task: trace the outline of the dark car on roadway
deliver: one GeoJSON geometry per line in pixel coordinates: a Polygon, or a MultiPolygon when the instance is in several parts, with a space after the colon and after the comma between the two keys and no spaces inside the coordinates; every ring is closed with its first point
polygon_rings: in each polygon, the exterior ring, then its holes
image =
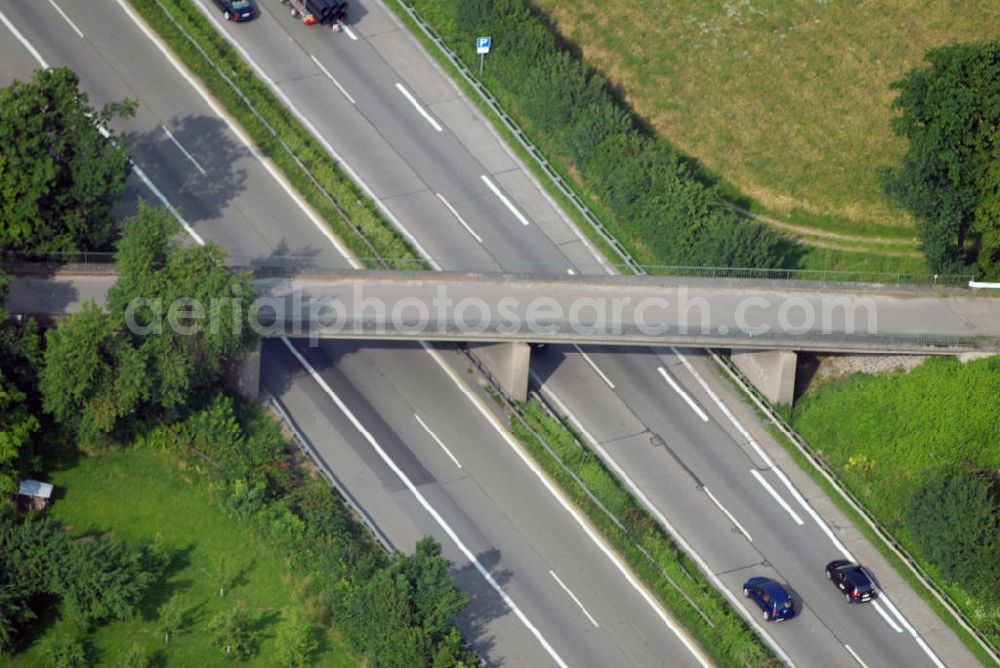
{"type": "Polygon", "coordinates": [[[863,567],[853,562],[845,560],[836,560],[827,564],[825,569],[826,577],[834,583],[843,593],[848,603],[858,603],[870,601],[878,597],[877,587],[871,574],[863,567]]]}
{"type": "Polygon", "coordinates": [[[256,11],[250,0],[215,0],[215,4],[222,10],[225,19],[235,21],[246,21],[250,20],[256,16],[256,11]]]}
{"type": "Polygon", "coordinates": [[[791,594],[779,583],[769,578],[763,577],[754,577],[744,583],[743,595],[755,601],[762,611],[764,621],[781,621],[793,617],[795,613],[795,605],[791,594]]]}

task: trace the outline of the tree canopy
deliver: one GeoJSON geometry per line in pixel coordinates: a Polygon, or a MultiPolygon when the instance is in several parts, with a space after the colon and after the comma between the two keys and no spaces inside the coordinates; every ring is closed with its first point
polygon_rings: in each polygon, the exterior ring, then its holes
{"type": "Polygon", "coordinates": [[[126,141],[108,128],[112,119],[133,116],[136,105],[132,101],[112,102],[97,110],[90,106],[88,95],[80,90],[78,76],[67,68],[36,70],[30,82],[15,81],[0,90],[0,166],[0,248],[11,250],[50,251],[71,251],[106,248],[114,232],[112,210],[124,188],[131,165],[126,141]]]}
{"type": "Polygon", "coordinates": [[[223,368],[250,348],[256,340],[245,316],[255,295],[246,275],[233,275],[222,265],[223,253],[217,246],[185,246],[173,240],[176,225],[164,210],[141,205],[137,215],[125,221],[118,246],[119,278],[108,297],[108,314],[91,303],[47,335],[47,348],[39,382],[45,409],[58,420],[76,428],[85,440],[97,439],[136,415],[144,405],[171,417],[186,405],[190,394],[215,382],[223,368]]]}
{"type": "Polygon", "coordinates": [[[893,131],[910,143],[900,166],[883,172],[886,192],[918,220],[918,231],[929,266],[936,272],[955,272],[976,261],[984,274],[995,276],[1000,262],[1000,143],[997,138],[1000,121],[1000,41],[964,44],[932,49],[925,55],[930,66],[913,69],[890,87],[900,92],[892,107],[901,113],[893,121],[893,131]]]}

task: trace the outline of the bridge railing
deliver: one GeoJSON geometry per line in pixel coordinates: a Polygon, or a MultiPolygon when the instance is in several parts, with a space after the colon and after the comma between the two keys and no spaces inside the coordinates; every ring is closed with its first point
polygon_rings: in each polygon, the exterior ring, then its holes
{"type": "MultiPolygon", "coordinates": [[[[643,274],[657,276],[746,280],[801,281],[909,286],[967,286],[974,276],[970,274],[928,274],[767,268],[744,268],[695,266],[643,265],[643,274]]],[[[277,276],[306,273],[313,274],[340,273],[350,269],[344,262],[333,262],[309,256],[278,256],[255,258],[230,255],[226,260],[226,265],[237,270],[248,270],[259,276],[277,276]]],[[[112,265],[116,262],[114,252],[56,252],[2,251],[0,255],[0,266],[11,267],[32,264],[65,265],[112,265]]],[[[371,261],[391,270],[421,270],[426,268],[421,260],[374,257],[360,259],[366,262],[371,261]]],[[[504,274],[552,274],[552,266],[533,262],[518,263],[514,261],[507,266],[504,274]]],[[[606,267],[595,263],[591,266],[577,267],[580,275],[607,275],[606,267]]],[[[626,275],[634,268],[623,264],[618,269],[626,275]]],[[[466,270],[481,273],[481,267],[470,265],[466,270]]],[[[462,271],[461,265],[449,269],[462,271]]]]}

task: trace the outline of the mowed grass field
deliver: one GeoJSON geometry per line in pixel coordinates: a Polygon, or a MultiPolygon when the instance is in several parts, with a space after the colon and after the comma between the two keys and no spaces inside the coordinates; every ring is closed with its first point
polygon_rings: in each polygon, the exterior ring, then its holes
{"type": "Polygon", "coordinates": [[[828,248],[885,250],[903,257],[916,249],[911,219],[903,212],[890,206],[879,187],[876,169],[898,163],[906,144],[890,132],[891,83],[920,62],[930,47],[1000,37],[1000,2],[989,0],[640,0],[610,4],[593,0],[533,0],[567,40],[579,46],[586,60],[610,79],[633,109],[668,140],[754,201],[753,211],[804,228],[804,240],[828,248]]]}
{"type": "MultiPolygon", "coordinates": [[[[225,514],[211,492],[203,488],[204,479],[185,471],[174,455],[140,447],[82,458],[77,464],[50,476],[60,496],[48,512],[73,532],[106,531],[130,541],[160,541],[174,560],[165,579],[151,588],[139,619],[108,624],[89,634],[88,641],[99,665],[114,666],[134,643],[142,647],[156,666],[209,666],[229,664],[205,627],[217,612],[240,604],[257,618],[262,641],[257,655],[243,665],[274,666],[274,632],[283,612],[296,607],[311,615],[322,616],[323,604],[315,599],[309,580],[293,573],[278,551],[257,535],[248,523],[225,514]],[[174,595],[182,596],[191,622],[167,644],[157,630],[157,608],[174,595]],[[235,574],[230,590],[219,596],[220,573],[235,574]]],[[[350,648],[333,633],[322,633],[315,627],[321,650],[315,655],[315,665],[339,667],[360,665],[350,648]]],[[[66,626],[68,622],[53,615],[42,621],[44,630],[27,651],[0,661],[0,666],[44,666],[50,663],[42,646],[45,636],[66,626]]]]}

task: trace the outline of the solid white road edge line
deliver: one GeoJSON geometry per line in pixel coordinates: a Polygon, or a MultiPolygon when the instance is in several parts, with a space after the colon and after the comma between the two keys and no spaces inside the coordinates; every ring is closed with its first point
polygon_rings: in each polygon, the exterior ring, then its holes
{"type": "Polygon", "coordinates": [[[161,124],[161,127],[168,137],[182,153],[198,170],[203,176],[207,175],[206,172],[193,156],[187,151],[165,125],[161,124]]]}
{"type": "Polygon", "coordinates": [[[592,623],[594,627],[599,628],[599,625],[595,618],[589,613],[575,594],[567,587],[553,570],[549,570],[550,574],[560,586],[571,598],[577,605],[588,619],[592,623]]]}
{"type": "MultiPolygon", "coordinates": [[[[718,396],[711,389],[701,375],[676,347],[672,346],[670,348],[674,355],[679,358],[686,368],[730,421],[748,441],[762,459],[769,463],[770,468],[779,476],[814,521],[843,555],[847,560],[858,561],[835,535],[814,509],[804,500],[791,483],[735,417],[718,396]]],[[[940,668],[945,668],[940,660],[924,640],[895,607],[883,593],[882,600],[891,610],[929,658],[940,668]]]]}
{"type": "Polygon", "coordinates": [[[750,542],[753,542],[752,537],[736,519],[717,499],[705,485],[701,488],[709,497],[713,502],[729,519],[750,542]]]}
{"type": "Polygon", "coordinates": [[[577,344],[573,344],[573,346],[577,351],[580,354],[599,376],[611,389],[615,389],[615,386],[612,382],[596,364],[587,353],[584,352],[577,344]]]}
{"type": "Polygon", "coordinates": [[[415,418],[421,426],[432,438],[454,463],[459,469],[463,468],[457,459],[441,440],[425,423],[418,414],[414,414],[415,418]]]}
{"type": "Polygon", "coordinates": [[[903,629],[898,625],[894,621],[885,611],[881,606],[877,605],[877,601],[872,600],[871,603],[874,608],[877,612],[895,632],[902,633],[903,629]]]}
{"type": "Polygon", "coordinates": [[[756,469],[751,469],[751,473],[779,505],[786,510],[796,523],[800,526],[804,524],[802,519],[780,495],[766,480],[756,469]]]}
{"type": "Polygon", "coordinates": [[[328,79],[330,79],[339,90],[353,106],[357,104],[353,98],[339,82],[316,57],[315,55],[310,54],[310,57],[328,79]]]}
{"type": "Polygon", "coordinates": [[[482,238],[475,232],[441,193],[436,193],[436,195],[446,207],[462,225],[466,230],[471,235],[480,243],[483,242],[482,238]]]}
{"type": "Polygon", "coordinates": [[[849,645],[845,644],[844,646],[847,650],[858,663],[863,668],[869,668],[862,660],[858,655],[849,645]]]}
{"type": "Polygon", "coordinates": [[[519,211],[505,194],[484,174],[481,175],[481,179],[487,186],[490,189],[524,226],[528,226],[530,223],[526,217],[519,211]]]}
{"type": "Polygon", "coordinates": [[[421,342],[421,346],[428,352],[479,412],[556,500],[583,530],[590,539],[624,577],[629,584],[643,599],[700,664],[706,668],[710,665],[697,646],[670,617],[655,598],[637,581],[615,553],[597,534],[571,502],[558,490],[516,439],[499,422],[495,415],[467,386],[436,350],[432,348],[425,342],[421,342]]]}
{"type": "Polygon", "coordinates": [[[441,267],[412,234],[360,176],[340,155],[304,114],[295,106],[284,92],[233,36],[220,25],[213,13],[199,2],[194,2],[198,8],[215,27],[218,33],[232,45],[246,62],[250,64],[260,78],[270,87],[272,91],[334,159],[353,182],[358,185],[369,199],[373,201],[382,212],[413,247],[428,263],[433,269],[441,271],[441,267]]]}
{"type": "Polygon", "coordinates": [[[82,40],[85,36],[81,31],[63,10],[58,6],[54,0],[48,0],[53,7],[71,27],[77,34],[82,40]]]}
{"type": "Polygon", "coordinates": [[[463,554],[541,644],[556,664],[562,667],[567,668],[567,665],[555,650],[510,597],[500,586],[485,567],[479,561],[470,549],[468,549],[451,527],[437,511],[425,498],[414,484],[383,449],[378,442],[320,375],[297,350],[286,337],[281,337],[282,342],[349,421],[375,451],[386,465],[394,472],[424,509],[435,521],[463,554]]]}
{"type": "MultiPolygon", "coordinates": [[[[165,207],[199,245],[205,245],[204,241],[193,229],[148,177],[145,172],[133,161],[133,171],[153,194],[165,207]]],[[[42,68],[49,69],[49,65],[35,48],[16,28],[2,12],[0,12],[0,21],[8,28],[42,68]]],[[[110,137],[109,131],[101,125],[97,125],[99,132],[106,138],[110,137]]]]}
{"type": "Polygon", "coordinates": [[[425,110],[416,99],[401,83],[397,82],[395,86],[404,96],[425,120],[438,132],[442,132],[444,130],[439,123],[434,119],[432,115],[425,110]]]}
{"type": "MultiPolygon", "coordinates": [[[[354,259],[343,244],[331,232],[324,221],[320,220],[318,217],[277,171],[275,167],[259,153],[250,139],[244,133],[219,107],[214,100],[175,58],[165,44],[153,34],[141,19],[124,0],[115,0],[133,22],[164,56],[181,76],[188,82],[214,113],[222,119],[230,129],[321,233],[355,269],[361,268],[361,264],[354,259]]],[[[214,17],[210,17],[214,23],[214,17]]]]}
{"type": "Polygon", "coordinates": [[[678,384],[668,373],[664,367],[660,366],[657,371],[671,387],[704,422],[708,422],[709,418],[701,408],[697,404],[678,384]]]}
{"type": "Polygon", "coordinates": [[[357,42],[358,38],[354,32],[344,23],[339,19],[337,22],[342,31],[346,33],[352,41],[353,40],[357,42]]]}
{"type": "Polygon", "coordinates": [[[531,371],[531,376],[541,389],[541,391],[571,423],[576,431],[588,442],[590,446],[613,471],[639,501],[655,518],[682,550],[695,561],[701,571],[711,582],[719,592],[728,599],[732,606],[769,646],[782,662],[790,668],[794,668],[795,664],[790,657],[757,620],[756,615],[751,615],[744,606],[743,600],[735,596],[722,582],[703,559],[683,537],[664,515],[617,463],[556,394],[545,386],[535,372],[531,371]]]}
{"type": "Polygon", "coordinates": [[[40,65],[44,69],[49,69],[49,65],[29,41],[22,35],[8,18],[0,10],[0,19],[8,29],[40,65]]]}

